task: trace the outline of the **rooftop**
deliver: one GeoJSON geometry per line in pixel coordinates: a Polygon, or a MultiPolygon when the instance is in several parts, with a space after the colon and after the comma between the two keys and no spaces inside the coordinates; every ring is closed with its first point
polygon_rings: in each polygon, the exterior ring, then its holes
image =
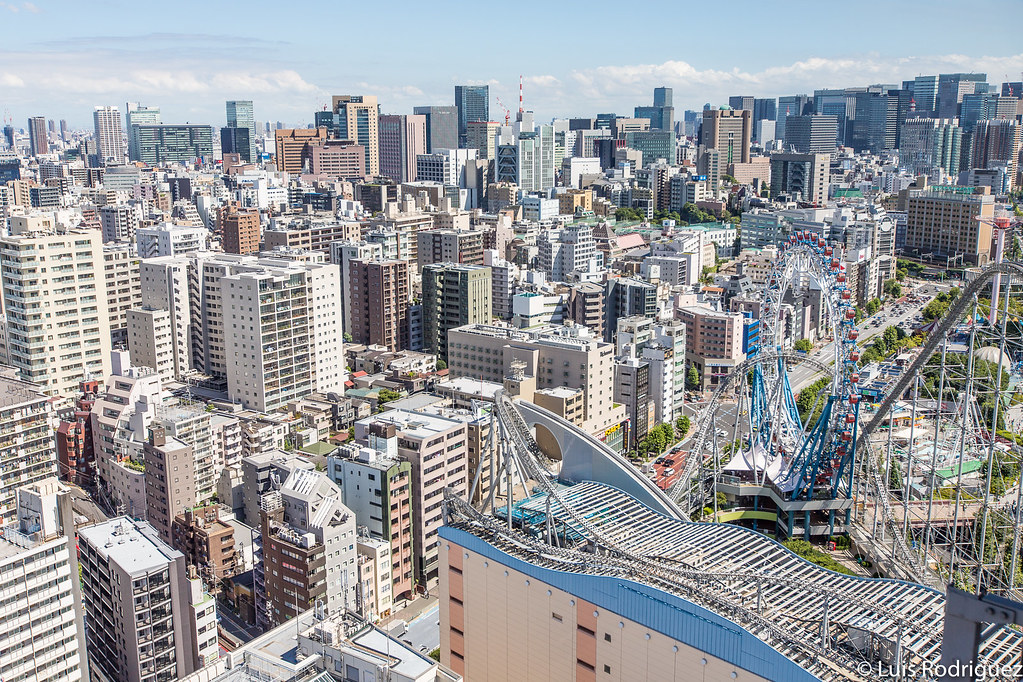
{"type": "Polygon", "coordinates": [[[157,532],[148,522],[136,521],[127,517],[118,517],[105,522],[79,529],[79,538],[92,546],[101,557],[110,562],[116,564],[129,574],[134,574],[157,570],[166,567],[169,562],[184,555],[159,539],[157,532]]]}

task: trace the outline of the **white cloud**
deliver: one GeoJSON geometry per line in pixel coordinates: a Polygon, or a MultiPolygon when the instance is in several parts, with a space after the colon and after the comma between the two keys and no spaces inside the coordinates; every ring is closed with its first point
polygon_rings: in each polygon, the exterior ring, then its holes
{"type": "Polygon", "coordinates": [[[19,7],[13,4],[5,2],[0,2],[0,9],[5,9],[13,13],[19,13],[19,7]]]}
{"type": "Polygon", "coordinates": [[[25,85],[24,81],[16,75],[7,73],[2,73],[0,76],[0,86],[16,88],[24,87],[25,85]]]}
{"type": "Polygon", "coordinates": [[[21,5],[25,10],[31,13],[36,14],[41,13],[41,9],[31,2],[25,2],[21,5]]]}

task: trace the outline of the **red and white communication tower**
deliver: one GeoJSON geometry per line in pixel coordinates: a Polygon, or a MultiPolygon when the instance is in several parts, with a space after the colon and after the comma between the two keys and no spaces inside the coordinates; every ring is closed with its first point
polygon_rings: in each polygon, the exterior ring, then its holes
{"type": "MultiPolygon", "coordinates": [[[[992,227],[995,246],[995,251],[993,259],[993,263],[1001,263],[1004,257],[1006,236],[1011,238],[1014,227],[1020,225],[1020,219],[1007,215],[1001,215],[990,218],[978,216],[977,220],[992,227]]],[[[992,281],[991,302],[989,314],[989,323],[993,326],[996,322],[1002,275],[998,274],[992,281]]]]}

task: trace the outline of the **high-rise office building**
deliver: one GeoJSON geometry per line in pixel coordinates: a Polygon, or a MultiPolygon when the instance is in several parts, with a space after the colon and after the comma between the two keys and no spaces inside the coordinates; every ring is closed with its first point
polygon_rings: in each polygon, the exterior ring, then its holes
{"type": "MultiPolygon", "coordinates": [[[[48,153],[49,147],[45,117],[32,117],[28,119],[29,145],[29,151],[32,156],[38,156],[48,153]]],[[[13,149],[13,130],[12,128],[11,143],[13,149]]]]}
{"type": "Polygon", "coordinates": [[[301,174],[306,164],[312,162],[314,148],[323,146],[327,139],[328,130],[324,126],[311,129],[276,129],[275,134],[275,158],[276,166],[279,171],[295,174],[301,174]]]}
{"type": "Polygon", "coordinates": [[[5,592],[4,607],[0,614],[0,630],[3,634],[3,647],[0,651],[0,666],[4,679],[33,682],[86,680],[88,670],[82,596],[78,585],[79,575],[71,492],[52,477],[24,485],[17,490],[16,518],[0,536],[0,570],[5,592]]]}
{"type": "Polygon", "coordinates": [[[496,159],[496,141],[500,126],[499,122],[489,121],[471,121],[467,123],[466,147],[478,150],[477,158],[490,161],[496,159]]]}
{"type": "Polygon", "coordinates": [[[674,109],[672,105],[672,88],[659,87],[654,89],[654,103],[652,107],[640,106],[635,108],[635,117],[648,119],[650,123],[650,129],[674,132],[674,109]]]}
{"type": "Polygon", "coordinates": [[[777,100],[774,98],[758,98],[754,100],[753,115],[753,119],[754,123],[758,121],[765,120],[775,121],[777,117],[777,100]]]}
{"type": "Polygon", "coordinates": [[[852,129],[850,134],[848,130],[846,142],[859,151],[867,151],[875,153],[896,148],[898,143],[899,124],[898,119],[899,100],[898,91],[888,86],[871,86],[867,91],[855,93],[855,117],[850,123],[852,129]]]}
{"type": "Polygon", "coordinates": [[[347,330],[356,343],[379,345],[392,351],[406,349],[409,343],[409,327],[408,310],[410,297],[409,266],[405,260],[394,260],[372,261],[357,259],[349,262],[350,289],[345,292],[347,307],[351,314],[351,327],[347,330]]]}
{"type": "Polygon", "coordinates": [[[343,95],[332,97],[332,114],[330,124],[331,132],[335,138],[354,141],[365,149],[365,171],[368,176],[374,177],[380,174],[378,125],[379,109],[377,97],[368,95],[343,95]]]}
{"type": "Polygon", "coordinates": [[[908,119],[902,124],[900,132],[899,155],[900,165],[915,175],[925,174],[932,177],[958,178],[961,140],[962,134],[956,120],[950,120],[918,117],[908,119]]]}
{"type": "Polygon", "coordinates": [[[464,146],[467,133],[467,122],[472,121],[491,121],[489,113],[489,85],[456,85],[455,90],[455,104],[458,114],[458,134],[459,146],[464,146]]]}
{"type": "Polygon", "coordinates": [[[707,149],[719,150],[722,164],[749,163],[752,131],[752,110],[712,109],[704,112],[701,144],[707,149]]]}
{"type": "Polygon", "coordinates": [[[187,163],[200,159],[210,163],[213,157],[213,128],[208,125],[194,125],[190,124],[176,125],[165,124],[157,125],[133,125],[132,129],[136,139],[138,160],[152,166],[174,163],[187,163]]]}
{"type": "Polygon", "coordinates": [[[220,142],[222,155],[233,154],[237,154],[242,162],[249,162],[248,154],[253,153],[250,143],[251,137],[251,130],[247,127],[224,127],[220,129],[220,142]]]}
{"type": "Polygon", "coordinates": [[[737,110],[747,109],[753,112],[755,105],[755,98],[752,96],[730,96],[728,104],[730,108],[737,110]]]}
{"type": "Polygon", "coordinates": [[[813,113],[818,115],[835,116],[837,123],[836,141],[840,144],[845,144],[847,122],[848,96],[844,89],[823,89],[814,91],[813,106],[813,113]]]}
{"type": "Polygon", "coordinates": [[[98,158],[106,165],[119,165],[124,164],[125,150],[120,111],[116,106],[96,106],[93,115],[98,158]]]}
{"type": "Polygon", "coordinates": [[[95,230],[83,229],[59,234],[47,233],[14,234],[0,238],[0,264],[3,270],[3,308],[7,316],[7,364],[16,368],[22,379],[38,384],[43,391],[51,395],[73,395],[86,375],[107,376],[110,366],[110,331],[106,283],[100,272],[104,261],[101,233],[95,230]],[[39,253],[44,253],[53,264],[45,268],[40,268],[39,253]],[[47,343],[48,335],[60,336],[60,344],[47,343]]]}
{"type": "Polygon", "coordinates": [[[249,100],[228,100],[226,104],[226,113],[227,127],[238,129],[243,128],[249,131],[247,148],[240,147],[232,151],[241,155],[242,159],[247,162],[253,162],[257,161],[256,142],[256,135],[253,102],[249,100]]]}
{"type": "Polygon", "coordinates": [[[447,338],[448,330],[468,324],[490,324],[492,315],[492,292],[491,269],[485,266],[449,263],[433,263],[422,268],[424,350],[437,355],[446,361],[448,347],[447,338]]]}
{"type": "MultiPolygon", "coordinates": [[[[15,148],[14,135],[14,127],[10,124],[6,124],[3,128],[3,138],[8,148],[12,150],[15,148]]],[[[32,153],[34,154],[34,150],[32,153]]]]}
{"type": "Polygon", "coordinates": [[[149,523],[121,517],[80,529],[79,540],[89,662],[104,679],[116,682],[139,682],[180,679],[215,662],[219,656],[215,600],[203,590],[202,581],[189,575],[184,555],[164,542],[149,523]]]}
{"type": "Polygon", "coordinates": [[[418,155],[426,153],[426,115],[412,114],[414,115],[380,115],[378,125],[380,174],[400,183],[410,182],[416,180],[416,160],[418,155]]]}
{"type": "Polygon", "coordinates": [[[833,153],[836,147],[838,128],[838,117],[829,115],[810,115],[806,116],[790,116],[786,118],[785,139],[785,148],[791,148],[798,153],[833,153]]]}
{"type": "Polygon", "coordinates": [[[971,168],[989,168],[996,164],[1013,165],[1019,163],[1021,146],[1023,142],[1023,124],[1016,121],[1004,119],[984,120],[978,122],[972,134],[972,147],[971,151],[972,161],[971,168]]]}
{"type": "Polygon", "coordinates": [[[776,122],[775,139],[784,139],[785,123],[785,119],[790,116],[802,115],[806,113],[812,113],[812,98],[804,94],[789,96],[783,96],[778,98],[776,112],[776,122]]]}
{"type": "Polygon", "coordinates": [[[808,154],[774,153],[771,157],[771,185],[770,190],[772,198],[783,193],[794,196],[805,202],[821,203],[827,198],[830,179],[830,154],[808,154]]]}
{"type": "Polygon", "coordinates": [[[951,73],[938,75],[936,109],[938,118],[949,119],[958,118],[960,114],[960,107],[965,94],[986,93],[988,89],[986,81],[987,75],[983,73],[951,73]]]}
{"type": "Polygon", "coordinates": [[[260,211],[256,208],[243,208],[234,203],[222,208],[220,212],[220,224],[223,242],[223,248],[226,253],[245,255],[259,252],[260,241],[260,211]]]}
{"type": "Polygon", "coordinates": [[[140,161],[139,148],[136,126],[143,125],[158,125],[162,124],[161,112],[159,107],[144,106],[136,102],[127,102],[126,107],[126,122],[128,137],[128,158],[132,161],[140,161]]]}
{"type": "Polygon", "coordinates": [[[453,149],[458,147],[458,108],[454,106],[418,106],[413,109],[414,114],[426,116],[426,152],[431,154],[434,150],[445,149],[453,149]]]}
{"type": "Polygon", "coordinates": [[[939,77],[935,75],[929,76],[918,76],[914,78],[912,90],[916,113],[927,116],[934,114],[937,110],[939,77]]]}

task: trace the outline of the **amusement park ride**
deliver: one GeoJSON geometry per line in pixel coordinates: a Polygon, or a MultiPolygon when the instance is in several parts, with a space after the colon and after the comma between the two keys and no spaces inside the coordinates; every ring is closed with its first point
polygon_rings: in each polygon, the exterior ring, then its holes
{"type": "Polygon", "coordinates": [[[965,284],[909,360],[879,392],[864,389],[855,297],[839,254],[814,233],[796,232],[784,246],[765,286],[760,314],[762,343],[719,384],[706,403],[676,484],[668,491],[659,490],[624,459],[581,432],[566,439],[586,450],[588,479],[563,449],[561,463],[539,448],[534,435],[536,409],[500,392],[491,412],[490,441],[476,471],[470,500],[487,480],[490,489],[476,507],[452,496],[446,500],[446,521],[552,570],[610,575],[646,582],[722,613],[823,679],[874,679],[858,666],[875,655],[857,643],[865,636],[902,663],[966,660],[972,654],[988,661],[1019,661],[1023,646],[1020,632],[993,624],[1023,623],[1021,550],[1023,444],[1013,442],[1020,429],[1002,429],[1007,410],[1023,421],[1013,396],[1023,396],[1023,260],[1013,220],[998,218],[993,225],[998,246],[992,263],[966,272],[965,284]],[[887,581],[868,581],[814,568],[763,535],[772,529],[775,536],[822,540],[845,532],[887,581]],[[789,304],[811,293],[819,297],[828,357],[820,358],[784,347],[789,304]],[[755,519],[774,519],[774,526],[739,528],[723,523],[691,523],[690,519],[715,519],[719,492],[755,519]],[[802,418],[789,374],[798,367],[829,378],[802,418]],[[896,431],[896,422],[907,424],[908,435],[896,431]]]}

